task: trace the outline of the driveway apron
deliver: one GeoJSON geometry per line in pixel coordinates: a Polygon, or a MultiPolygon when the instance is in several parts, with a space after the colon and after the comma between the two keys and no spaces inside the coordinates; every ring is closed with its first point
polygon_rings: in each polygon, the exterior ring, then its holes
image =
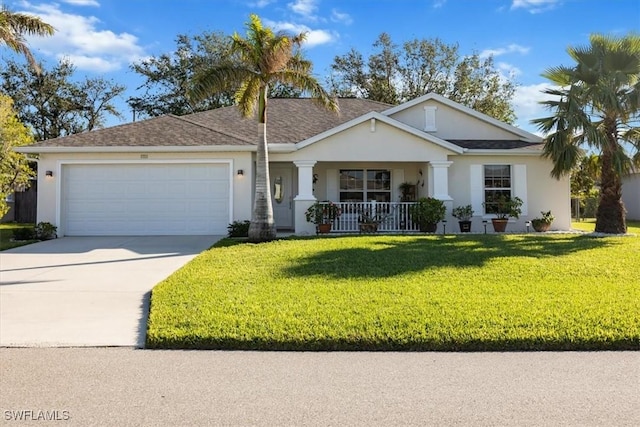
{"type": "Polygon", "coordinates": [[[222,236],[185,236],[111,237],[67,237],[38,243],[0,252],[0,346],[127,346],[144,347],[150,292],[155,285],[219,240],[222,236]]]}

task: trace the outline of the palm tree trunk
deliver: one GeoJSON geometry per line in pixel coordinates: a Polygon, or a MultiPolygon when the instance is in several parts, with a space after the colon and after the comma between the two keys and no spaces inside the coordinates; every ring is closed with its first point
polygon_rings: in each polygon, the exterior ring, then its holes
{"type": "Polygon", "coordinates": [[[253,215],[249,229],[248,236],[250,242],[256,243],[268,241],[275,239],[276,235],[276,229],[273,214],[270,187],[269,166],[266,131],[266,94],[268,89],[266,86],[261,92],[258,111],[259,119],[259,140],[257,148],[256,165],[256,177],[253,215]]]}
{"type": "Polygon", "coordinates": [[[615,133],[607,132],[614,141],[609,141],[608,147],[603,150],[601,158],[601,175],[600,198],[596,214],[596,223],[595,232],[614,234],[623,234],[627,231],[625,219],[625,210],[621,199],[622,191],[622,184],[620,175],[616,171],[613,163],[614,157],[613,150],[618,144],[615,138],[615,133]]]}

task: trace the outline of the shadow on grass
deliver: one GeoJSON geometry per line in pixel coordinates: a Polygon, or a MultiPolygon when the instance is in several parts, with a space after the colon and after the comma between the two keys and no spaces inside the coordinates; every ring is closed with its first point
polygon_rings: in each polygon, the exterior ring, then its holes
{"type": "Polygon", "coordinates": [[[370,241],[366,247],[350,247],[346,245],[342,248],[318,252],[302,258],[294,265],[286,269],[285,273],[292,277],[300,277],[316,275],[324,275],[331,278],[361,278],[390,277],[407,273],[447,267],[480,267],[494,259],[508,257],[521,257],[542,258],[562,256],[579,251],[605,247],[611,244],[608,240],[573,235],[559,236],[517,236],[476,235],[472,236],[451,236],[403,238],[386,237],[377,239],[368,237],[370,241]]]}

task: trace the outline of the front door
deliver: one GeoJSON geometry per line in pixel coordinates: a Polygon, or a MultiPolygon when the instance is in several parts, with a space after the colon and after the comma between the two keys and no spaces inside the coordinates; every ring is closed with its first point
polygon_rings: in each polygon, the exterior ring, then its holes
{"type": "Polygon", "coordinates": [[[292,168],[288,167],[272,167],[270,170],[272,201],[275,221],[277,229],[293,229],[293,203],[292,168]]]}

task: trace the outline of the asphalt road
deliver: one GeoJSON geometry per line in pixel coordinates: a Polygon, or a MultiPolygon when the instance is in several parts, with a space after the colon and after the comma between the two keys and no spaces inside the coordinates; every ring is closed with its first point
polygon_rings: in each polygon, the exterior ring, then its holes
{"type": "Polygon", "coordinates": [[[321,353],[133,350],[128,348],[4,348],[0,350],[0,425],[156,426],[253,425],[394,426],[398,425],[541,426],[640,426],[640,352],[487,353],[321,353]],[[59,421],[44,422],[37,419],[48,416],[59,421]]]}

